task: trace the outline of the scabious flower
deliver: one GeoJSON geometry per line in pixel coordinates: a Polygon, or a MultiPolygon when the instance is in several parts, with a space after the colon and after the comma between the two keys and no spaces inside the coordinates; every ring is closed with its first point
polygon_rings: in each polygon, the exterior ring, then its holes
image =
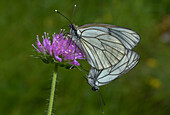
{"type": "Polygon", "coordinates": [[[51,62],[59,63],[60,61],[63,65],[63,63],[71,64],[77,66],[79,66],[80,65],[77,59],[84,59],[84,58],[81,52],[78,48],[68,36],[66,36],[63,34],[64,30],[61,30],[60,34],[53,34],[53,40],[51,41],[48,33],[44,32],[45,36],[42,36],[43,40],[42,44],[39,39],[39,37],[37,34],[37,40],[36,44],[37,48],[33,43],[32,45],[36,50],[39,54],[38,55],[43,61],[48,63],[51,62]]]}

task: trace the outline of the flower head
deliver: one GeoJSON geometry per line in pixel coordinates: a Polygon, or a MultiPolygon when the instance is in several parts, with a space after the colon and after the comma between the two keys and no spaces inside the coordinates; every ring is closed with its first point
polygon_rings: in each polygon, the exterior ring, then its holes
{"type": "Polygon", "coordinates": [[[64,36],[63,34],[64,30],[61,30],[60,34],[53,34],[53,39],[51,43],[51,41],[48,33],[44,32],[45,36],[42,36],[43,40],[42,44],[39,39],[39,37],[37,34],[37,40],[36,45],[37,47],[33,46],[35,45],[33,43],[32,45],[40,55],[38,56],[44,61],[45,59],[45,62],[49,62],[49,60],[52,60],[57,63],[60,62],[67,62],[67,64],[70,64],[78,66],[80,65],[77,59],[84,59],[84,58],[81,52],[78,48],[73,42],[74,41],[70,40],[68,36],[64,36]]]}

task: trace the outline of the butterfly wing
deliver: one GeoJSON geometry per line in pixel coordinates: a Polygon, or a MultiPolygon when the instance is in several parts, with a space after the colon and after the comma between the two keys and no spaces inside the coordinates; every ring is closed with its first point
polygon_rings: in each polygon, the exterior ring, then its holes
{"type": "Polygon", "coordinates": [[[91,71],[96,72],[92,74],[90,73],[89,77],[93,78],[93,82],[94,84],[92,85],[97,86],[101,86],[109,83],[122,75],[126,73],[134,67],[136,67],[134,66],[138,63],[140,56],[135,52],[130,50],[126,50],[126,52],[123,58],[119,63],[112,67],[106,69],[100,70],[96,70],[95,68],[91,68],[90,72],[91,71]]]}
{"type": "Polygon", "coordinates": [[[129,48],[128,47],[132,49],[139,41],[141,39],[136,37],[139,37],[139,35],[133,31],[129,29],[121,28],[117,26],[110,25],[104,24],[88,24],[80,27],[79,27],[77,32],[80,37],[79,41],[81,46],[81,49],[86,57],[86,58],[88,62],[92,67],[97,69],[100,70],[108,68],[115,65],[121,61],[125,54],[125,50],[129,48]],[[130,35],[133,36],[131,35],[136,36],[134,37],[130,37],[130,35]],[[129,37],[129,38],[127,37],[128,35],[129,37]],[[123,34],[126,33],[128,34],[123,34]]]}
{"type": "Polygon", "coordinates": [[[111,35],[112,35],[116,38],[120,40],[123,45],[128,49],[132,49],[137,45],[140,40],[140,37],[137,32],[134,31],[128,28],[126,28],[118,26],[106,24],[87,24],[80,27],[82,29],[88,28],[91,29],[89,28],[94,29],[99,29],[108,33],[111,35]]]}

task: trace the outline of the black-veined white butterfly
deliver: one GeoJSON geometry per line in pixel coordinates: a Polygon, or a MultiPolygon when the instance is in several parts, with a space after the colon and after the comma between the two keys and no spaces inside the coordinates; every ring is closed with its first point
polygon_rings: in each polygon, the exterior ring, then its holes
{"type": "Polygon", "coordinates": [[[90,70],[88,77],[87,75],[89,85],[91,85],[93,91],[97,91],[99,88],[99,86],[105,85],[109,83],[119,77],[126,73],[130,70],[137,64],[140,57],[136,52],[126,49],[125,54],[123,57],[123,59],[117,64],[116,65],[106,69],[100,70],[98,70],[92,67],[90,70]]]}
{"type": "Polygon", "coordinates": [[[82,26],[78,27],[73,24],[72,23],[69,19],[64,16],[64,15],[57,11],[57,12],[63,16],[71,23],[69,26],[70,30],[70,34],[69,34],[72,39],[80,49],[86,58],[91,67],[88,77],[88,83],[92,86],[93,90],[98,90],[98,86],[104,85],[112,81],[118,77],[124,74],[130,70],[137,64],[139,59],[139,55],[135,52],[131,51],[138,43],[140,40],[140,36],[134,31],[130,29],[113,25],[105,24],[86,24],[82,26]]]}
{"type": "MultiPolygon", "coordinates": [[[[122,75],[126,73],[130,70],[137,64],[140,57],[136,52],[132,51],[131,50],[137,45],[140,40],[140,36],[134,31],[130,29],[113,25],[105,24],[86,24],[82,26],[78,27],[76,26],[67,18],[64,15],[57,11],[60,14],[66,18],[70,23],[69,27],[70,31],[69,35],[79,48],[86,58],[86,59],[91,66],[91,68],[87,77],[87,81],[90,86],[91,86],[93,91],[98,91],[99,87],[100,86],[105,85],[109,83],[122,75]]],[[[101,101],[102,102],[102,97],[99,91],[101,101]]],[[[73,11],[73,14],[76,6],[76,4],[73,11]]],[[[101,107],[103,106],[101,102],[101,107]]],[[[72,17],[72,22],[73,20],[73,16],[72,17]]],[[[103,112],[103,108],[102,108],[102,112],[103,112]]]]}
{"type": "MultiPolygon", "coordinates": [[[[140,39],[139,35],[134,31],[130,29],[113,25],[105,24],[88,24],[78,27],[73,24],[72,23],[71,21],[62,14],[56,10],[56,12],[57,12],[63,16],[71,23],[69,26],[70,30],[70,34],[69,34],[72,39],[80,49],[86,58],[89,64],[94,68],[98,70],[100,70],[112,67],[119,63],[126,54],[125,54],[126,49],[132,50],[131,49],[135,46],[136,46],[140,39]]],[[[75,4],[74,11],[76,6],[75,4]]]]}
{"type": "Polygon", "coordinates": [[[139,42],[140,38],[138,34],[134,31],[129,29],[107,24],[87,24],[79,27],[75,27],[72,23],[71,26],[70,32],[72,39],[77,45],[81,50],[85,56],[89,64],[94,68],[98,70],[100,70],[108,68],[115,66],[123,59],[124,55],[126,55],[126,49],[128,49],[130,50],[139,42]]]}

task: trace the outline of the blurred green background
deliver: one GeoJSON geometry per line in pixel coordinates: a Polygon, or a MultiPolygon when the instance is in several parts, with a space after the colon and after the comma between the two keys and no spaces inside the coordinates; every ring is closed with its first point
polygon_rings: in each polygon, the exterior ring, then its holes
{"type": "MultiPolygon", "coordinates": [[[[133,49],[140,54],[141,58],[139,64],[131,71],[125,75],[109,84],[100,88],[106,103],[104,107],[105,115],[131,115],[135,114],[140,115],[170,115],[170,0],[161,0],[157,1],[153,0],[85,0],[23,0],[25,1],[18,0],[8,1],[2,0],[0,3],[0,82],[0,115],[46,115],[50,90],[53,67],[51,64],[47,65],[40,60],[31,58],[33,51],[32,43],[36,42],[36,35],[42,36],[44,31],[52,34],[55,32],[59,32],[60,28],[69,25],[68,21],[53,11],[57,9],[67,17],[71,19],[74,4],[78,4],[74,16],[74,23],[78,26],[89,23],[106,23],[130,28],[138,32],[141,37],[141,42],[133,49]]],[[[100,104],[99,95],[91,90],[91,88],[81,76],[84,75],[77,70],[67,70],[64,68],[59,68],[59,74],[53,112],[56,115],[98,115],[102,114],[100,104]]],[[[89,69],[88,65],[85,69],[89,69]]]]}

